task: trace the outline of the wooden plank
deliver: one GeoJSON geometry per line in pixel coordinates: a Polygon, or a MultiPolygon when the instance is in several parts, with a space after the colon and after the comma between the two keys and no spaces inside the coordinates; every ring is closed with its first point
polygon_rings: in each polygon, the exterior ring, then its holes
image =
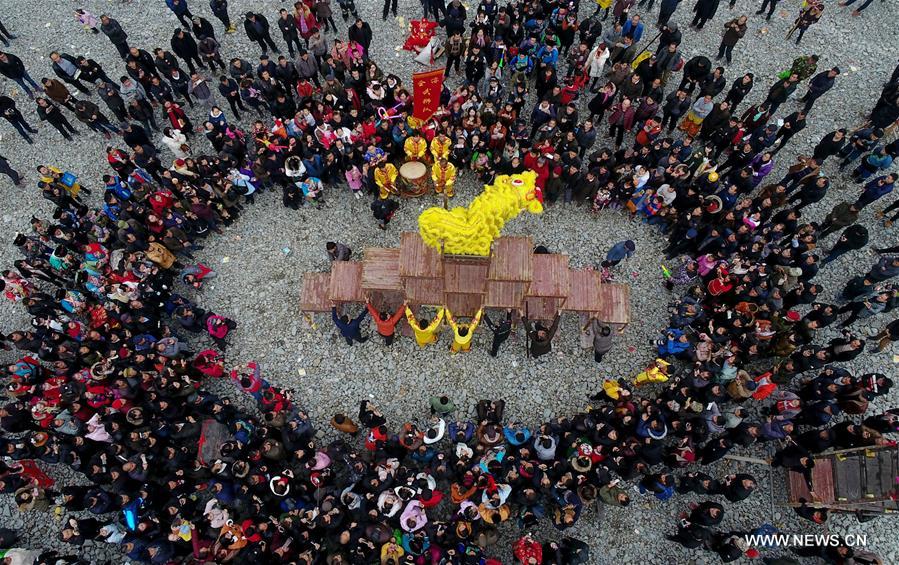
{"type": "Polygon", "coordinates": [[[854,501],[859,499],[862,495],[860,487],[861,486],[860,463],[857,457],[853,456],[841,458],[834,458],[834,471],[835,497],[838,502],[854,501]]]}
{"type": "Polygon", "coordinates": [[[551,322],[554,318],[556,313],[560,311],[565,301],[565,298],[551,297],[536,297],[530,296],[526,298],[526,309],[528,317],[531,321],[540,320],[551,322]]]}
{"type": "Polygon", "coordinates": [[[601,280],[601,276],[599,272],[594,270],[570,270],[570,288],[567,300],[564,305],[565,311],[588,312],[600,312],[602,308],[601,280]]]}
{"type": "Polygon", "coordinates": [[[444,260],[444,291],[450,293],[469,293],[482,294],[486,293],[486,283],[488,267],[487,257],[480,260],[444,260]]]}
{"type": "Polygon", "coordinates": [[[416,277],[435,278],[443,276],[443,263],[439,251],[426,245],[417,232],[404,232],[401,234],[399,272],[401,277],[416,277]]]}
{"type": "Polygon", "coordinates": [[[445,305],[452,313],[454,317],[473,317],[482,306],[482,302],[484,295],[468,293],[446,293],[444,300],[445,305]]]}
{"type": "Polygon", "coordinates": [[[894,453],[886,450],[877,453],[877,457],[879,461],[879,487],[878,492],[880,497],[889,497],[896,489],[896,479],[897,475],[895,463],[896,463],[894,453]]]}
{"type": "Polygon", "coordinates": [[[540,297],[559,297],[564,298],[569,295],[570,283],[569,256],[560,254],[534,254],[533,258],[534,264],[534,278],[529,290],[529,296],[540,297]]]}
{"type": "Polygon", "coordinates": [[[329,298],[329,290],[331,278],[331,273],[306,273],[303,278],[301,294],[300,310],[304,312],[328,312],[331,308],[331,304],[329,298]]]}
{"type": "Polygon", "coordinates": [[[443,278],[405,278],[404,283],[406,297],[409,303],[434,306],[439,306],[443,304],[444,294],[444,283],[443,278]]]}
{"type": "Polygon", "coordinates": [[[501,237],[494,241],[488,275],[489,280],[504,281],[530,282],[533,278],[534,268],[533,241],[531,237],[501,237]]]}
{"type": "Polygon", "coordinates": [[[630,287],[622,284],[604,284],[600,286],[601,308],[597,316],[600,320],[608,323],[623,324],[628,324],[630,321],[630,287]]]}
{"type": "Polygon", "coordinates": [[[395,248],[365,248],[362,265],[362,287],[365,292],[377,290],[401,291],[403,287],[399,272],[400,249],[395,248]]]}
{"type": "Polygon", "coordinates": [[[521,307],[529,286],[528,282],[488,280],[485,306],[492,308],[510,308],[517,309],[521,307]]]}
{"type": "Polygon", "coordinates": [[[328,296],[331,301],[340,303],[353,302],[357,303],[365,301],[361,283],[362,277],[362,264],[358,262],[344,261],[332,263],[331,277],[328,296]]]}
{"type": "MultiPolygon", "coordinates": [[[[815,458],[816,465],[812,472],[812,482],[817,498],[815,501],[822,504],[831,504],[835,501],[834,488],[834,481],[832,464],[830,458],[822,459],[815,458]]],[[[788,475],[789,493],[789,498],[790,502],[798,502],[801,497],[812,503],[812,498],[801,474],[794,471],[789,471],[788,475]]]]}

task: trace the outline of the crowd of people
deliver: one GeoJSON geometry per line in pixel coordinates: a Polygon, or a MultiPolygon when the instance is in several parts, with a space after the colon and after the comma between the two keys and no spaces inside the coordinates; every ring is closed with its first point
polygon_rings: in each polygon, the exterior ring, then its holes
{"type": "MultiPolygon", "coordinates": [[[[869,243],[859,211],[892,193],[897,175],[888,171],[899,151],[898,141],[884,142],[899,118],[899,68],[887,80],[866,124],[835,130],[795,161],[781,180],[770,177],[779,153],[803,128],[841,69],[817,69],[818,56],[800,56],[771,85],[763,103],[738,110],[757,80],[750,72],[727,88],[723,70],[701,54],[686,60],[680,53],[682,33],[670,19],[679,2],[661,0],[659,46],[649,50],[635,0],[617,0],[594,11],[577,2],[481,0],[471,14],[459,1],[422,0],[424,12],[439,17],[445,39],[433,55],[446,64],[440,112],[426,122],[410,119],[412,98],[402,79],[370,57],[372,28],[358,16],[352,0],[339,0],[347,39],[338,34],[328,0],[298,1],[276,19],[290,58],[281,55],[265,14],[246,13],[243,30],[263,53],[256,64],[220,53],[219,31],[182,0],[166,0],[183,26],[172,33],[169,50],[155,47],[152,53],[128,43],[128,23],[76,9],[75,19],[117,49],[125,73],[118,80],[89,57],[57,52],[49,55],[54,76],[35,82],[13,51],[0,53],[0,72],[33,98],[41,118],[66,138],[81,135],[64,112],[109,141],[104,187],[81,186],[77,175],[48,164],[38,168],[36,186],[56,208],[51,220],[31,219],[32,231],[14,241],[24,256],[1,275],[6,298],[21,303],[33,320],[30,328],[2,335],[2,346],[22,356],[5,369],[8,400],[0,410],[0,492],[13,493],[20,510],[63,512],[60,540],[117,545],[129,560],[153,563],[498,563],[499,524],[512,521],[525,531],[546,519],[561,532],[595,504],[626,507],[635,496],[656,497],[660,502],[685,493],[708,497],[686,512],[670,538],[686,547],[715,551],[726,562],[752,552],[744,536],[763,524],[745,524],[745,531],[716,530],[729,504],[749,498],[759,484],[746,472],[716,478],[701,470],[736,450],[770,443],[773,464],[805,475],[810,490],[815,453],[838,448],[883,445],[899,430],[899,411],[871,412],[869,402],[892,391],[892,380],[882,373],[854,375],[839,365],[865,353],[866,341],[852,329],[858,319],[874,320],[898,305],[899,248],[877,249],[882,255],[864,275],[850,279],[835,305],[823,302],[820,273],[869,243]],[[390,425],[384,415],[365,399],[356,417],[334,414],[324,443],[305,406],[293,393],[268,381],[257,363],[235,364],[225,357],[229,335],[240,322],[206,309],[187,290],[199,288],[216,273],[194,258],[205,237],[232,224],[259,193],[280,188],[285,207],[323,201],[336,189],[370,197],[372,213],[385,230],[400,205],[396,165],[410,158],[427,161],[439,190],[451,197],[457,173],[488,183],[498,174],[537,172],[538,197],[547,205],[571,204],[632,215],[669,239],[665,286],[676,295],[669,326],[653,345],[659,358],[637,375],[604,381],[589,408],[533,426],[504,417],[505,401],[482,399],[471,418],[446,395],[430,398],[430,417],[390,425]],[[860,188],[823,218],[807,218],[803,209],[825,198],[832,181],[823,171],[828,160],[860,188]],[[67,465],[90,481],[88,486],[57,485],[30,461],[67,465]],[[254,409],[209,391],[205,379],[229,379],[254,409]],[[839,323],[844,333],[825,344],[815,342],[820,329],[839,323]],[[798,108],[777,117],[801,83],[808,84],[798,108]],[[84,195],[103,190],[101,207],[90,207],[84,195]],[[240,113],[257,118],[248,129],[240,113]]],[[[512,331],[512,313],[480,313],[469,324],[440,309],[433,320],[418,319],[410,308],[380,313],[370,305],[355,319],[332,314],[346,343],[366,341],[360,326],[367,312],[388,346],[405,314],[421,347],[434,341],[443,318],[452,327],[454,352],[468,349],[481,316],[494,332],[493,356],[512,331]]],[[[588,563],[591,548],[568,535],[557,542],[523,536],[511,545],[521,564],[588,563]]],[[[80,555],[16,548],[4,554],[8,563],[80,563],[80,555]]],[[[844,545],[798,551],[834,563],[874,562],[872,554],[844,545]]],[[[718,59],[729,61],[746,31],[746,16],[725,24],[718,59]]],[[[0,112],[28,144],[35,132],[9,96],[0,96],[0,112]]],[[[533,328],[525,318],[533,355],[548,353],[559,319],[533,328]]],[[[612,327],[593,320],[595,361],[612,348],[612,327]]],[[[225,0],[211,0],[225,33],[236,32],[225,0]]],[[[873,349],[880,352],[899,338],[897,322],[886,325],[873,349]]],[[[699,0],[694,27],[714,17],[718,0],[699,0]]],[[[633,241],[612,247],[605,269],[634,253],[633,241]]],[[[19,186],[34,175],[20,173],[0,157],[0,170],[19,186]]],[[[820,524],[828,512],[809,503],[797,511],[820,524]]],[[[333,241],[327,252],[335,261],[351,257],[351,249],[333,241]]],[[[796,24],[800,37],[814,20],[806,7],[796,24]]],[[[899,200],[882,211],[885,226],[895,221],[899,200]]],[[[3,531],[4,548],[14,543],[15,532],[3,531]]]]}

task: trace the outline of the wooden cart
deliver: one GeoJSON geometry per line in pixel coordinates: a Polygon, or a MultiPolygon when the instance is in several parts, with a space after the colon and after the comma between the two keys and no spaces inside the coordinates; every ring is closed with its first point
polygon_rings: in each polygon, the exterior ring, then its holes
{"type": "Polygon", "coordinates": [[[860,512],[864,514],[881,514],[899,511],[899,446],[876,446],[869,447],[829,451],[814,457],[815,465],[812,474],[812,484],[816,497],[811,496],[803,476],[795,471],[790,471],[788,476],[789,506],[800,506],[800,499],[806,500],[809,506],[825,508],[835,512],[860,512]]]}

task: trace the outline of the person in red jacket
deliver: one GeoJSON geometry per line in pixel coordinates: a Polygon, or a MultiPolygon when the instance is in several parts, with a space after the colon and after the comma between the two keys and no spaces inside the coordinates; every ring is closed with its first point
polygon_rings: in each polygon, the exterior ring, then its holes
{"type": "Polygon", "coordinates": [[[537,565],[542,564],[543,560],[542,549],[542,545],[528,534],[515,541],[513,545],[513,552],[517,560],[523,565],[537,565]]]}
{"type": "Polygon", "coordinates": [[[392,344],[394,339],[396,325],[405,313],[406,305],[405,300],[391,317],[386,310],[379,312],[372,305],[369,297],[366,302],[366,306],[376,325],[378,334],[384,338],[384,343],[388,346],[392,344]]]}

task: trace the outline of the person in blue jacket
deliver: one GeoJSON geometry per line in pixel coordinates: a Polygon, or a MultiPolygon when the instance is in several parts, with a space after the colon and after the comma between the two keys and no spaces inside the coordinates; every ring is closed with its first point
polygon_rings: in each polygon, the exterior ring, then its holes
{"type": "Polygon", "coordinates": [[[166,4],[169,8],[178,18],[182,24],[187,30],[191,29],[193,15],[190,11],[187,4],[187,0],[166,0],[166,4]]]}
{"type": "Polygon", "coordinates": [[[674,328],[669,328],[665,333],[665,337],[657,342],[657,348],[659,357],[665,358],[671,356],[682,358],[689,358],[692,351],[692,345],[686,335],[682,330],[674,328]]]}
{"type": "Polygon", "coordinates": [[[624,23],[621,32],[622,37],[630,37],[633,41],[635,43],[639,42],[642,37],[644,29],[644,24],[642,23],[639,15],[634,15],[624,23]]]}
{"type": "Polygon", "coordinates": [[[348,345],[353,345],[354,340],[360,343],[366,342],[369,338],[361,336],[361,324],[367,315],[369,311],[364,307],[361,312],[352,322],[346,314],[338,317],[336,307],[332,307],[332,320],[346,341],[348,345]]]}

